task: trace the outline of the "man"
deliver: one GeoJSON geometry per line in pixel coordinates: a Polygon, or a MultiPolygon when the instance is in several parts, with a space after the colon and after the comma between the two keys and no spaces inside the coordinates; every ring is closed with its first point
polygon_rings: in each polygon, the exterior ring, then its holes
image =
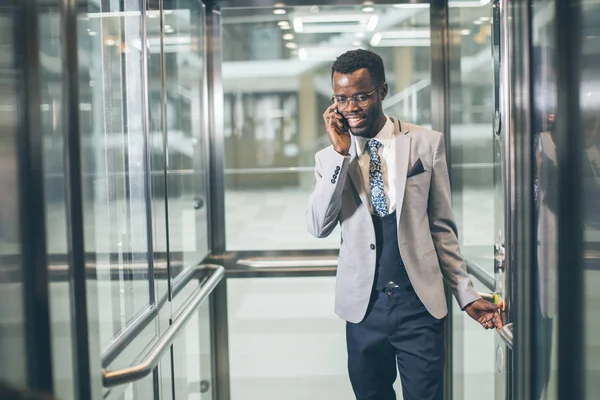
{"type": "Polygon", "coordinates": [[[346,331],[349,375],[357,400],[387,400],[396,398],[392,385],[396,378],[396,360],[400,371],[404,400],[442,399],[444,356],[444,321],[447,311],[443,280],[448,284],[462,309],[488,329],[502,326],[496,306],[483,300],[473,288],[460,253],[451,205],[451,195],[442,134],[400,121],[384,114],[381,104],[388,91],[382,59],[374,53],[364,50],[352,50],[338,57],[332,67],[333,103],[324,113],[326,128],[332,145],[316,154],[316,187],[310,198],[307,213],[307,226],[310,233],[319,238],[328,236],[339,222],[342,230],[336,285],[336,313],[347,322],[346,331]]]}

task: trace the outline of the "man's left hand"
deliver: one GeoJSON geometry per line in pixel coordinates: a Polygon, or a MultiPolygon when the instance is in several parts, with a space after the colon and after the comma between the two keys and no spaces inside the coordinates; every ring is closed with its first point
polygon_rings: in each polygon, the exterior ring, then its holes
{"type": "Polygon", "coordinates": [[[479,299],[467,305],[464,309],[468,315],[482,325],[486,329],[490,329],[494,327],[499,331],[502,327],[502,320],[499,312],[500,306],[481,299],[479,299]]]}

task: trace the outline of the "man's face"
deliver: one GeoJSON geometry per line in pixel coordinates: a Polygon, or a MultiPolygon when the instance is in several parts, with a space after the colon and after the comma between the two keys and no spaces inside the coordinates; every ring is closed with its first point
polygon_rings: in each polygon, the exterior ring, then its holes
{"type": "Polygon", "coordinates": [[[382,101],[385,97],[387,93],[387,84],[383,84],[379,87],[373,82],[367,69],[361,69],[349,74],[341,74],[334,71],[333,80],[333,88],[335,96],[350,99],[355,95],[365,95],[369,94],[367,104],[358,104],[351,100],[347,101],[344,105],[338,105],[338,110],[348,122],[350,130],[353,135],[370,138],[374,137],[383,126],[385,119],[382,108],[382,101]]]}

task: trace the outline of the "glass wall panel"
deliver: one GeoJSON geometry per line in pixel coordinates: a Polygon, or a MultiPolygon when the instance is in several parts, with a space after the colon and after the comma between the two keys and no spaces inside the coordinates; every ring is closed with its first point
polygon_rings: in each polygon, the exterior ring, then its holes
{"type": "MultiPolygon", "coordinates": [[[[494,106],[494,74],[493,70],[491,21],[492,9],[489,3],[483,5],[457,1],[449,8],[450,68],[451,179],[453,196],[452,197],[462,254],[468,261],[477,265],[490,275],[494,275],[494,213],[497,197],[494,188],[494,137],[493,128],[494,106]]],[[[481,393],[493,391],[494,385],[495,357],[494,334],[485,330],[460,309],[456,302],[452,300],[453,314],[453,386],[455,398],[467,400],[481,399],[481,393]]],[[[481,292],[491,292],[473,277],[475,288],[481,292]]]]}
{"type": "Polygon", "coordinates": [[[580,74],[580,113],[582,132],[582,176],[580,181],[582,188],[584,235],[584,318],[586,399],[594,399],[600,389],[600,336],[597,332],[600,328],[600,293],[597,288],[600,283],[600,209],[598,205],[600,201],[600,32],[598,28],[598,18],[600,18],[600,3],[590,0],[583,0],[580,4],[582,16],[582,48],[579,64],[581,68],[580,74]]]}
{"type": "Polygon", "coordinates": [[[100,337],[103,348],[138,313],[150,304],[154,290],[148,256],[150,248],[147,220],[149,205],[146,200],[145,149],[144,124],[145,118],[141,42],[141,23],[140,2],[127,0],[121,9],[118,3],[103,3],[103,10],[91,11],[79,19],[80,73],[85,84],[80,86],[80,116],[82,140],[83,185],[86,251],[92,258],[97,277],[100,320],[100,337]]]}
{"type": "Polygon", "coordinates": [[[190,320],[179,338],[172,347],[173,354],[174,388],[175,398],[180,399],[209,400],[213,398],[213,388],[211,360],[210,311],[210,302],[208,298],[203,302],[198,311],[190,320]]]}
{"type": "Polygon", "coordinates": [[[5,383],[23,387],[27,384],[25,329],[22,274],[22,266],[20,261],[21,249],[19,222],[19,207],[18,182],[18,163],[17,142],[19,122],[17,118],[18,105],[17,78],[21,68],[16,63],[15,52],[22,39],[15,37],[15,7],[7,4],[0,6],[0,94],[0,166],[0,384],[5,383]]]}
{"type": "Polygon", "coordinates": [[[537,247],[534,252],[536,263],[534,271],[535,292],[531,306],[538,334],[535,341],[536,349],[536,362],[538,366],[533,384],[534,399],[557,399],[556,371],[557,367],[557,274],[558,240],[557,209],[558,187],[555,114],[557,101],[557,85],[554,66],[555,30],[555,1],[533,1],[532,37],[533,93],[533,150],[535,158],[533,183],[535,203],[534,225],[537,247]]]}
{"type": "MultiPolygon", "coordinates": [[[[41,111],[44,140],[45,199],[46,205],[46,241],[47,249],[51,256],[49,268],[50,279],[49,288],[52,335],[54,394],[62,399],[73,399],[75,387],[72,352],[73,346],[70,294],[68,255],[67,247],[68,235],[66,215],[67,205],[65,196],[63,111],[64,111],[61,56],[65,53],[61,46],[61,16],[56,11],[40,14],[39,26],[40,58],[51,62],[43,63],[40,71],[41,91],[41,111]]],[[[54,4],[58,8],[58,1],[54,4]]]]}
{"type": "MultiPolygon", "coordinates": [[[[170,258],[172,269],[172,277],[176,277],[182,268],[195,265],[208,254],[207,204],[208,195],[207,180],[207,157],[206,106],[204,100],[205,88],[204,27],[204,7],[201,2],[194,0],[176,0],[165,2],[163,15],[164,33],[164,54],[165,92],[161,102],[154,100],[153,108],[164,107],[165,117],[163,128],[167,134],[167,155],[168,220],[169,234],[170,258]]],[[[160,32],[155,32],[150,39],[150,50],[152,54],[153,64],[159,65],[160,32]]],[[[156,99],[160,98],[160,93],[152,89],[152,96],[156,99]]]]}
{"type": "Polygon", "coordinates": [[[228,250],[265,250],[338,248],[340,238],[337,230],[326,239],[315,239],[306,232],[304,217],[309,195],[314,186],[314,154],[330,144],[321,115],[331,103],[331,65],[337,56],[350,49],[361,48],[374,50],[383,58],[390,90],[384,106],[387,113],[409,122],[428,126],[430,122],[430,28],[428,7],[400,7],[384,6],[323,6],[281,8],[274,14],[273,9],[223,9],[223,70],[225,139],[226,238],[228,250]]]}

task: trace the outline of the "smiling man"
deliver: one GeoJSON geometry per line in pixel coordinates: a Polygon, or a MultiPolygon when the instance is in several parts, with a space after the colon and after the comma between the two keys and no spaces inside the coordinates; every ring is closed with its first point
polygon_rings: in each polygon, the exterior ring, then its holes
{"type": "Polygon", "coordinates": [[[496,306],[482,300],[473,287],[460,252],[451,204],[451,196],[443,137],[441,133],[410,124],[384,114],[382,103],[388,92],[382,59],[376,54],[365,50],[353,50],[341,55],[332,65],[333,103],[322,116],[332,145],[316,154],[316,187],[310,198],[307,213],[307,226],[310,233],[319,238],[329,236],[339,222],[341,226],[341,241],[336,282],[335,312],[347,322],[346,329],[349,375],[357,400],[396,400],[392,385],[397,376],[396,363],[400,372],[404,400],[442,400],[444,356],[444,323],[447,311],[444,289],[445,280],[463,310],[487,329],[502,326],[496,306]]]}

